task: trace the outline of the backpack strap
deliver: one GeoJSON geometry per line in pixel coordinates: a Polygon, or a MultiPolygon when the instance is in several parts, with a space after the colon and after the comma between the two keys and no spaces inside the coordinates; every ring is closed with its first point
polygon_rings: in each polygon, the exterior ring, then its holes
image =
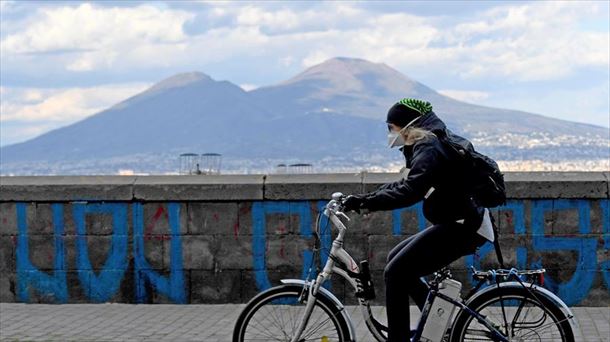
{"type": "Polygon", "coordinates": [[[497,258],[501,268],[505,268],[504,262],[499,242],[499,234],[498,229],[495,223],[495,221],[492,215],[489,215],[490,217],[493,229],[494,237],[494,242],[493,242],[497,258]]]}

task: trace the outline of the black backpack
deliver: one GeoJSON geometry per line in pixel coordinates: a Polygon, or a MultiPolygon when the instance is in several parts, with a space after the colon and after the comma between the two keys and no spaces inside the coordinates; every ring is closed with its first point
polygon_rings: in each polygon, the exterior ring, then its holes
{"type": "Polygon", "coordinates": [[[474,150],[472,144],[467,140],[446,130],[444,135],[439,135],[440,140],[453,151],[456,156],[463,162],[468,174],[468,186],[472,191],[473,198],[480,206],[490,208],[496,207],[505,204],[506,200],[506,195],[504,177],[495,161],[488,157],[474,150]]]}

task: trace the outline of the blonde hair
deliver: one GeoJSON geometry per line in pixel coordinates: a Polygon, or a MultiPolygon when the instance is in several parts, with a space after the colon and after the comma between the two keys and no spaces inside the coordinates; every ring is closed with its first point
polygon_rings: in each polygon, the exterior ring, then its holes
{"type": "Polygon", "coordinates": [[[404,132],[400,132],[403,136],[405,141],[405,145],[412,145],[416,142],[430,136],[432,136],[435,134],[427,130],[420,128],[411,126],[407,128],[404,132]]]}

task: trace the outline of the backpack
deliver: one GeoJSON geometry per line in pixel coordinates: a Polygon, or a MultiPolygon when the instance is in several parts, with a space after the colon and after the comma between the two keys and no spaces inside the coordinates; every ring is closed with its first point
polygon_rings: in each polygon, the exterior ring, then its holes
{"type": "Polygon", "coordinates": [[[468,174],[467,185],[471,190],[471,194],[476,203],[482,207],[491,208],[505,204],[506,200],[506,195],[504,177],[495,161],[485,155],[475,151],[471,143],[466,139],[454,134],[447,129],[444,135],[439,135],[441,142],[456,154],[457,158],[463,162],[468,174]]]}

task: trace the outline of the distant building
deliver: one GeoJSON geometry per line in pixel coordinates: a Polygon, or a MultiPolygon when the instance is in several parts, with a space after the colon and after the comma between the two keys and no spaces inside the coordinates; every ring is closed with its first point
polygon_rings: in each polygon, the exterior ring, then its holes
{"type": "Polygon", "coordinates": [[[312,164],[298,163],[296,164],[291,164],[289,167],[289,173],[294,174],[304,174],[313,173],[313,168],[312,164]]]}
{"type": "Polygon", "coordinates": [[[184,175],[215,175],[220,174],[221,166],[221,161],[222,155],[217,153],[206,153],[199,155],[195,153],[184,153],[180,155],[180,165],[179,174],[184,175]]]}
{"type": "Polygon", "coordinates": [[[287,165],[285,164],[278,164],[276,167],[276,173],[279,174],[286,174],[287,172],[287,165]]]}
{"type": "Polygon", "coordinates": [[[221,167],[221,163],[222,155],[217,153],[205,153],[201,154],[200,165],[200,170],[199,168],[201,174],[214,175],[220,174],[221,167]]]}
{"type": "Polygon", "coordinates": [[[184,175],[190,175],[197,174],[199,162],[199,155],[194,153],[185,153],[181,154],[180,153],[179,162],[180,160],[179,174],[184,175]]]}

